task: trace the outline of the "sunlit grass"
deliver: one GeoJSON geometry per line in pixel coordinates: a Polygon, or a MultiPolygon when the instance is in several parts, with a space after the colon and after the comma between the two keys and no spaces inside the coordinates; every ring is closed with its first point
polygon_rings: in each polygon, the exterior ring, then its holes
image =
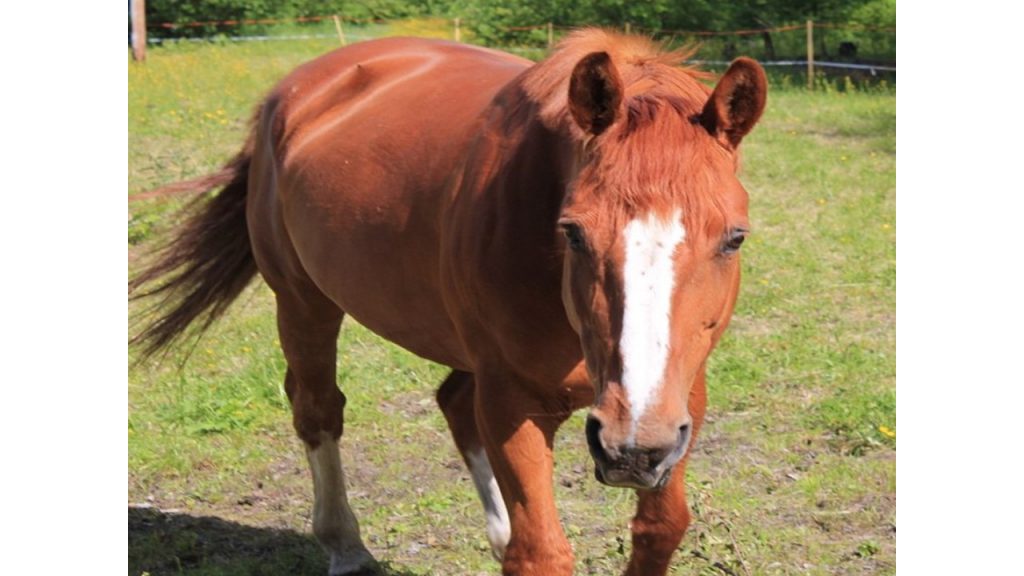
{"type": "MultiPolygon", "coordinates": [[[[895,95],[887,91],[812,93],[775,86],[762,124],[745,143],[742,179],[750,192],[753,233],[743,250],[744,282],[733,323],[709,365],[709,417],[691,462],[689,483],[695,523],[677,555],[675,574],[749,573],[874,574],[895,571],[895,95]]],[[[269,289],[256,282],[195,348],[178,350],[161,363],[133,367],[129,374],[129,501],[308,535],[311,489],[301,448],[292,431],[269,289]]],[[[353,502],[369,547],[396,572],[458,574],[498,571],[487,550],[481,510],[432,397],[446,370],[387,344],[353,322],[346,324],[339,347],[339,383],[348,398],[344,452],[353,502]]],[[[276,80],[300,63],[338,46],[336,38],[315,41],[179,46],[152,49],[145,65],[129,65],[129,194],[214,169],[239,149],[251,110],[276,80]]],[[[632,493],[600,487],[592,479],[579,414],[560,432],[556,484],[560,509],[582,573],[617,574],[627,553],[632,493]]],[[[180,534],[167,541],[130,544],[133,571],[199,556],[182,571],[197,574],[251,574],[259,564],[206,557],[201,540],[180,534]]],[[[130,203],[131,271],[171,225],[176,200],[130,203]]],[[[313,548],[296,544],[265,561],[266,573],[321,574],[325,566],[313,548]]]]}

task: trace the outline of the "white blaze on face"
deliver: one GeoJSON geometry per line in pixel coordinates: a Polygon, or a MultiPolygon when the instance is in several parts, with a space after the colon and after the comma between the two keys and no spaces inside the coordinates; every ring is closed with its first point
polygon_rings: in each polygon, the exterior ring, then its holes
{"type": "Polygon", "coordinates": [[[624,230],[625,253],[624,270],[624,311],[620,347],[623,365],[622,382],[631,406],[632,425],[628,442],[635,441],[636,427],[664,378],[670,342],[670,325],[671,305],[674,289],[674,253],[685,237],[685,230],[680,221],[681,212],[677,209],[668,220],[662,220],[652,214],[630,221],[624,230]]]}

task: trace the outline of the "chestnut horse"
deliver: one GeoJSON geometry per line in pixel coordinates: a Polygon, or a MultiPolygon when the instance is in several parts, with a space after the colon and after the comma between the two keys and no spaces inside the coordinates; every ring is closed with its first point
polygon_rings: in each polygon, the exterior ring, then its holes
{"type": "Polygon", "coordinates": [[[740,282],[739,247],[748,231],[747,194],[737,178],[738,145],[759,119],[765,105],[766,78],[753,60],[737,59],[712,90],[699,81],[706,75],[678,65],[687,54],[663,52],[646,39],[587,29],[571,35],[541,64],[467,45],[415,39],[383,39],[343,48],[295,69],[261,103],[247,145],[222,171],[172,188],[221,192],[196,204],[190,217],[156,262],[130,283],[132,297],[155,296],[166,311],[138,336],[151,354],[175,340],[197,318],[207,327],[259,272],[276,296],[278,328],[287,367],[284,384],[312,471],[314,495],[313,532],[330,556],[330,575],[366,573],[375,567],[348,502],[339,450],[345,397],[336,384],[336,341],[344,314],[415,354],[453,368],[436,397],[484,504],[489,540],[505,574],[549,576],[572,573],[574,560],[554,503],[552,446],[556,430],[574,410],[591,405],[585,432],[599,482],[638,491],[627,575],[663,575],[689,523],[684,480],[685,458],[705,414],[705,363],[732,314],[740,282]]]}

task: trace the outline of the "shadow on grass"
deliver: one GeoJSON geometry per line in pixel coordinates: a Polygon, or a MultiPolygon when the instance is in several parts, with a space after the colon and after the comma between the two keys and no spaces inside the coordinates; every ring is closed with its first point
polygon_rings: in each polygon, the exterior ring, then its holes
{"type": "MultiPolygon", "coordinates": [[[[164,512],[156,509],[128,506],[128,576],[176,574],[229,576],[234,575],[264,575],[323,576],[327,574],[327,556],[311,536],[284,529],[249,526],[217,518],[164,512]]],[[[381,576],[425,576],[418,573],[393,568],[385,562],[382,566],[381,576]]]]}

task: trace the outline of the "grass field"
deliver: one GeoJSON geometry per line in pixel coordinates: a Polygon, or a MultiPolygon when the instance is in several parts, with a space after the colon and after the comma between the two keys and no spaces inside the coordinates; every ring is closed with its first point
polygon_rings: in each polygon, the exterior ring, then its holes
{"type": "MultiPolygon", "coordinates": [[[[895,572],[896,403],[895,398],[895,165],[896,103],[894,91],[808,93],[792,89],[775,89],[760,127],[745,142],[743,179],[750,193],[753,234],[744,248],[744,283],[733,324],[710,362],[708,422],[697,441],[688,476],[693,523],[676,556],[674,574],[886,574],[895,572]]],[[[196,347],[178,350],[160,363],[132,367],[129,372],[129,574],[326,574],[326,559],[310,535],[311,480],[282,389],[284,363],[277,345],[271,295],[265,286],[256,282],[196,347]]],[[[339,383],[349,399],[342,447],[352,502],[368,545],[392,575],[497,573],[483,530],[483,514],[432,395],[447,370],[403,352],[348,320],[339,343],[339,383]]],[[[238,45],[189,45],[151,49],[145,66],[129,65],[129,194],[212,170],[238,149],[252,108],[273,83],[294,66],[334,47],[327,40],[238,45]]],[[[631,492],[603,487],[593,480],[580,413],[561,430],[556,458],[559,507],[582,574],[616,574],[623,568],[629,547],[628,521],[635,497],[631,492]]],[[[129,203],[129,274],[174,222],[175,199],[129,203]]]]}

